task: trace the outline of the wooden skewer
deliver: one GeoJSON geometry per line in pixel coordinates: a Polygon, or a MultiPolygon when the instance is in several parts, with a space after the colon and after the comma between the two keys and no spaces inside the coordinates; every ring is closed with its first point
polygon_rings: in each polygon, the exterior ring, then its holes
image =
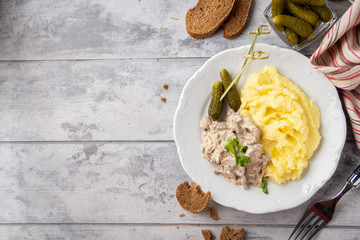
{"type": "MultiPolygon", "coordinates": [[[[254,32],[250,32],[247,34],[253,34],[255,35],[252,43],[249,49],[248,54],[249,55],[250,55],[253,49],[258,36],[262,34],[269,34],[271,31],[271,27],[267,25],[259,25],[256,31],[254,32]],[[268,30],[266,31],[262,29],[264,28],[268,28],[268,30]]],[[[243,66],[245,65],[248,59],[245,59],[243,66]]]]}
{"type": "Polygon", "coordinates": [[[240,72],[234,79],[223,94],[220,99],[220,101],[221,101],[235,84],[237,84],[241,76],[247,67],[252,61],[253,60],[263,59],[267,59],[269,57],[269,53],[267,52],[262,51],[258,50],[258,51],[253,52],[253,54],[244,56],[242,57],[246,59],[245,61],[247,62],[243,66],[240,72]],[[263,55],[265,56],[262,56],[263,55]]]}
{"type": "MultiPolygon", "coordinates": [[[[243,57],[246,58],[243,64],[242,68],[240,72],[225,91],[221,97],[220,100],[221,102],[223,99],[230,90],[232,86],[237,85],[243,72],[244,72],[246,68],[252,60],[257,59],[263,59],[268,58],[268,56],[264,58],[256,58],[254,54],[250,55],[253,50],[254,46],[258,36],[262,34],[268,34],[272,31],[271,30],[270,26],[266,25],[259,25],[256,31],[254,32],[249,32],[249,34],[255,34],[255,36],[251,45],[249,49],[248,54],[249,55],[243,57]],[[267,28],[269,30],[263,30],[263,28],[267,28]],[[247,61],[250,59],[251,59],[249,62],[247,61]]],[[[264,53],[266,52],[261,52],[264,53]]]]}

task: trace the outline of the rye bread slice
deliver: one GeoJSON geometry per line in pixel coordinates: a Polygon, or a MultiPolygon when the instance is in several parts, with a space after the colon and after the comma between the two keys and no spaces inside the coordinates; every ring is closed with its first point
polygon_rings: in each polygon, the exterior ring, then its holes
{"type": "Polygon", "coordinates": [[[179,185],[177,188],[176,193],[176,197],[181,207],[186,210],[191,212],[196,213],[203,211],[208,205],[210,201],[211,197],[211,193],[210,192],[204,193],[201,189],[199,185],[195,184],[194,183],[191,187],[188,183],[189,182],[183,182],[185,183],[179,185]]]}
{"type": "Polygon", "coordinates": [[[247,20],[252,0],[235,0],[235,3],[230,15],[223,25],[224,33],[224,37],[228,39],[234,38],[235,37],[239,35],[243,29],[247,20]]]}
{"type": "Polygon", "coordinates": [[[196,39],[200,39],[205,38],[215,33],[217,29],[221,26],[230,14],[236,0],[199,0],[195,7],[188,10],[186,14],[186,28],[189,35],[196,39]]]}
{"type": "Polygon", "coordinates": [[[228,227],[229,226],[224,226],[220,234],[220,240],[243,240],[243,238],[244,228],[243,228],[236,230],[233,229],[228,227]]]}

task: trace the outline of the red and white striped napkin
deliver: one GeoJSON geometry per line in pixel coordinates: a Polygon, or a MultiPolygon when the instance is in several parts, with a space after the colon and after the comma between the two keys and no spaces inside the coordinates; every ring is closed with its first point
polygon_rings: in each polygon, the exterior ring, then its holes
{"type": "Polygon", "coordinates": [[[314,68],[322,72],[331,80],[334,85],[342,90],[345,106],[349,115],[350,120],[356,141],[357,146],[360,150],[360,66],[360,0],[356,0],[352,5],[334,25],[324,38],[320,46],[311,57],[310,60],[314,68]]]}

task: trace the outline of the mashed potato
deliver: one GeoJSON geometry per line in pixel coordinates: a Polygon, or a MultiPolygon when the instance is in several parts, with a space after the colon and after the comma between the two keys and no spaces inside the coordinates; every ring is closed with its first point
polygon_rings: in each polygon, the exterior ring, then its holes
{"type": "Polygon", "coordinates": [[[312,155],[319,144],[321,136],[319,132],[320,118],[320,113],[318,108],[314,102],[308,97],[304,93],[297,85],[287,78],[279,74],[275,68],[267,66],[264,71],[250,76],[241,92],[241,98],[242,104],[239,110],[242,115],[249,116],[261,129],[262,134],[261,139],[265,153],[272,157],[270,162],[266,169],[265,175],[276,183],[284,183],[290,180],[296,180],[300,178],[301,174],[308,164],[308,160],[312,155]]]}

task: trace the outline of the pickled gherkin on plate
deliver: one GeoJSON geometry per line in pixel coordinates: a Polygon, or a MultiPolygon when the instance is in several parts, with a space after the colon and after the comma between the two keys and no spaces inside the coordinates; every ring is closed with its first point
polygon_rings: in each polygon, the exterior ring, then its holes
{"type": "Polygon", "coordinates": [[[215,81],[212,87],[212,95],[210,104],[208,110],[208,114],[212,121],[213,120],[214,121],[220,118],[222,110],[223,105],[223,101],[220,101],[220,98],[224,91],[224,89],[223,84],[219,81],[215,81]]]}
{"type": "MultiPolygon", "coordinates": [[[[236,85],[232,86],[230,90],[227,94],[226,96],[228,101],[229,107],[236,112],[237,112],[240,107],[241,103],[239,94],[237,90],[236,89],[236,85]]],[[[230,85],[232,81],[232,79],[230,75],[226,69],[221,69],[220,71],[220,75],[224,88],[227,89],[230,85]]]]}

